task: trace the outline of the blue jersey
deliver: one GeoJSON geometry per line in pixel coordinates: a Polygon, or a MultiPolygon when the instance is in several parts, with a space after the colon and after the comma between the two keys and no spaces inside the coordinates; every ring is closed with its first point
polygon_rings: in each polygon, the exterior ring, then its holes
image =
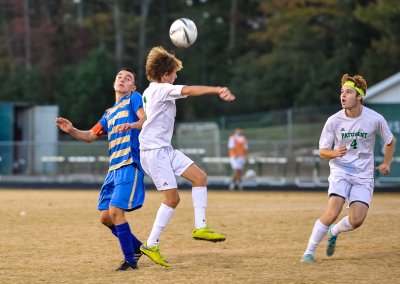
{"type": "Polygon", "coordinates": [[[119,102],[107,110],[99,121],[101,125],[108,137],[110,162],[109,165],[109,171],[117,169],[130,164],[136,164],[141,171],[139,151],[139,142],[138,138],[140,131],[139,129],[132,129],[122,133],[120,133],[115,130],[117,126],[126,123],[132,123],[138,121],[137,111],[141,108],[143,108],[142,97],[138,92],[134,92],[121,98],[119,102]]]}

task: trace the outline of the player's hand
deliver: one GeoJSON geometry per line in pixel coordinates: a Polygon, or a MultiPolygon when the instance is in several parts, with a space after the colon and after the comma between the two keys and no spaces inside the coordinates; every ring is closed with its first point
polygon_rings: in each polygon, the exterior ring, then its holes
{"type": "Polygon", "coordinates": [[[386,175],[390,173],[390,165],[388,165],[383,163],[378,166],[374,168],[379,171],[381,174],[386,175]]]}
{"type": "Polygon", "coordinates": [[[137,129],[141,129],[141,127],[136,123],[123,123],[125,124],[118,125],[116,129],[117,132],[121,133],[129,130],[132,129],[136,128],[137,129]]]}
{"type": "Polygon", "coordinates": [[[227,101],[231,101],[235,100],[236,97],[231,93],[229,89],[225,87],[221,87],[219,90],[219,96],[222,100],[227,101]]]}
{"type": "Polygon", "coordinates": [[[68,119],[60,117],[59,117],[55,119],[55,121],[56,125],[63,131],[67,133],[68,133],[74,128],[72,124],[68,119]]]}
{"type": "Polygon", "coordinates": [[[116,131],[120,133],[127,131],[131,129],[131,127],[130,123],[123,123],[125,124],[121,124],[116,127],[116,131]]]}
{"type": "Polygon", "coordinates": [[[347,147],[345,145],[341,145],[336,151],[337,151],[337,157],[343,157],[347,152],[347,147]]]}

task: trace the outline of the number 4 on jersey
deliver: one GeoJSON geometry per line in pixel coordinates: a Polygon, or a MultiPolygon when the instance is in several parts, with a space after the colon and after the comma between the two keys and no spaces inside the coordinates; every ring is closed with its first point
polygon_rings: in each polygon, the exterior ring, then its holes
{"type": "Polygon", "coordinates": [[[357,149],[357,143],[356,139],[353,139],[353,140],[350,145],[351,148],[356,149],[357,149]]]}

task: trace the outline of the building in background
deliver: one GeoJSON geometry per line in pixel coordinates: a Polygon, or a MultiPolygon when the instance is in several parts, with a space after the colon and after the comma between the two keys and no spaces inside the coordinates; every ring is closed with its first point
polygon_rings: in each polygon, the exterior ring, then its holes
{"type": "MultiPolygon", "coordinates": [[[[387,121],[391,130],[397,139],[396,151],[395,152],[390,175],[386,177],[378,177],[378,180],[393,181],[400,181],[400,71],[377,84],[368,88],[367,93],[364,99],[364,104],[367,106],[383,115],[387,121]]],[[[377,163],[382,161],[383,151],[382,153],[383,146],[381,141],[377,141],[376,145],[380,148],[375,151],[376,155],[376,161],[377,163]]]]}
{"type": "MultiPolygon", "coordinates": [[[[58,106],[51,105],[45,106],[36,106],[25,103],[11,102],[0,102],[0,174],[4,175],[15,174],[40,174],[43,170],[42,168],[41,157],[46,156],[53,156],[57,155],[58,131],[54,123],[55,119],[58,115],[58,106]]],[[[56,167],[52,170],[56,171],[56,167]]]]}

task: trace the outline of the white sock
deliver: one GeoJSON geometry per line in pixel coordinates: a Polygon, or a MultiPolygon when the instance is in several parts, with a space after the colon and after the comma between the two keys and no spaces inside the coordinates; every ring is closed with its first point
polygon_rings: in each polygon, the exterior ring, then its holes
{"type": "Polygon", "coordinates": [[[335,236],[342,232],[345,232],[355,230],[349,221],[349,216],[346,216],[340,220],[337,224],[333,226],[331,230],[331,234],[335,236]]]}
{"type": "Polygon", "coordinates": [[[195,227],[197,229],[201,229],[206,227],[206,215],[205,211],[207,206],[207,187],[193,187],[192,190],[192,198],[194,207],[195,227]]]}
{"type": "Polygon", "coordinates": [[[315,255],[316,248],[323,238],[328,231],[329,227],[325,225],[318,219],[315,223],[312,232],[308,243],[307,248],[304,254],[308,254],[315,255]]]}
{"type": "Polygon", "coordinates": [[[162,203],[157,213],[156,218],[154,222],[152,230],[146,243],[147,247],[158,246],[159,244],[160,239],[162,231],[166,228],[169,222],[172,217],[174,212],[174,208],[172,208],[162,203]]]}

